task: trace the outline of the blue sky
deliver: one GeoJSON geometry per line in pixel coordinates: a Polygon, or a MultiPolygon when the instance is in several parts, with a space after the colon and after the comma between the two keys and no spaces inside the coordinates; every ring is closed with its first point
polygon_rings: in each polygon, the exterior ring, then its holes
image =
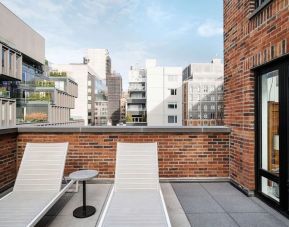
{"type": "Polygon", "coordinates": [[[127,73],[130,65],[144,65],[145,58],[156,58],[159,65],[179,66],[183,67],[192,62],[209,62],[214,56],[223,57],[223,13],[222,8],[223,0],[204,0],[200,1],[194,0],[42,0],[38,1],[32,0],[0,0],[5,5],[46,39],[46,58],[53,63],[62,63],[81,62],[86,48],[107,48],[111,54],[113,70],[120,72],[124,79],[124,87],[127,87],[127,73]]]}

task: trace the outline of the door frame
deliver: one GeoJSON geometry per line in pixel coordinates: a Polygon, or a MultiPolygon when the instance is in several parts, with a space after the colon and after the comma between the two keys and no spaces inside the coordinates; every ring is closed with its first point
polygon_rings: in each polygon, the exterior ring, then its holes
{"type": "Polygon", "coordinates": [[[255,192],[257,196],[268,204],[279,210],[279,211],[287,216],[289,215],[288,209],[289,207],[289,167],[288,163],[289,149],[289,139],[288,135],[289,119],[289,57],[285,55],[284,57],[276,60],[254,69],[255,79],[255,183],[256,188],[255,192]],[[262,75],[275,70],[279,70],[279,145],[280,149],[279,154],[279,177],[261,168],[262,150],[261,144],[262,142],[262,120],[261,115],[262,111],[261,94],[261,83],[262,75]],[[279,203],[263,193],[262,194],[261,180],[261,176],[273,181],[279,183],[279,203]]]}

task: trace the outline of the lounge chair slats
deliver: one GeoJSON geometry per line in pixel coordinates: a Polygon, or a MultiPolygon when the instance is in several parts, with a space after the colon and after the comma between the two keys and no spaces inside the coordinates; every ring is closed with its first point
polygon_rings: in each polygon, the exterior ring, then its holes
{"type": "Polygon", "coordinates": [[[117,146],[115,184],[98,226],[107,227],[121,227],[119,226],[133,227],[137,226],[140,227],[144,226],[157,227],[170,227],[170,223],[167,214],[163,199],[162,200],[161,190],[159,182],[158,169],[157,143],[118,143],[117,146]]]}
{"type": "Polygon", "coordinates": [[[70,182],[65,188],[61,190],[62,179],[63,175],[65,162],[68,149],[68,143],[27,143],[15,183],[13,190],[11,193],[0,199],[0,226],[14,227],[21,226],[34,226],[49,209],[65,192],[69,188],[73,182],[70,182]]]}

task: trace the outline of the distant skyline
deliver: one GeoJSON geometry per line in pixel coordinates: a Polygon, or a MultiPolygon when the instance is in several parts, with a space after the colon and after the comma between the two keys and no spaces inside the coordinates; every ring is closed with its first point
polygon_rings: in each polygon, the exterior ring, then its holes
{"type": "Polygon", "coordinates": [[[207,0],[199,1],[185,0],[181,1],[177,0],[83,0],[65,0],[61,1],[53,0],[43,0],[39,1],[29,0],[0,0],[0,1],[46,39],[46,59],[57,64],[81,62],[87,48],[105,48],[109,50],[112,61],[112,68],[123,76],[124,88],[127,89],[127,78],[129,67],[135,65],[144,66],[146,58],[156,58],[159,65],[184,67],[193,62],[209,62],[213,57],[223,58],[223,0],[207,0]]]}

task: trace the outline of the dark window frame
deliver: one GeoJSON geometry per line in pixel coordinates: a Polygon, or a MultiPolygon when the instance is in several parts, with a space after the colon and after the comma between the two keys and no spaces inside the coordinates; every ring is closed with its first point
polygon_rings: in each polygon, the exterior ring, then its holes
{"type": "Polygon", "coordinates": [[[255,98],[255,125],[256,123],[255,132],[255,169],[256,195],[261,199],[273,207],[286,216],[289,217],[289,185],[287,185],[289,178],[289,135],[288,131],[289,127],[289,78],[289,56],[285,56],[287,57],[276,60],[258,68],[254,69],[255,76],[255,89],[256,93],[255,98]],[[279,165],[280,170],[279,177],[263,169],[262,168],[262,109],[261,98],[262,98],[261,89],[262,75],[275,70],[279,70],[279,99],[280,107],[279,112],[280,150],[285,151],[279,154],[279,165]],[[264,177],[279,184],[280,189],[279,196],[279,203],[262,192],[262,187],[261,180],[264,177]]]}

